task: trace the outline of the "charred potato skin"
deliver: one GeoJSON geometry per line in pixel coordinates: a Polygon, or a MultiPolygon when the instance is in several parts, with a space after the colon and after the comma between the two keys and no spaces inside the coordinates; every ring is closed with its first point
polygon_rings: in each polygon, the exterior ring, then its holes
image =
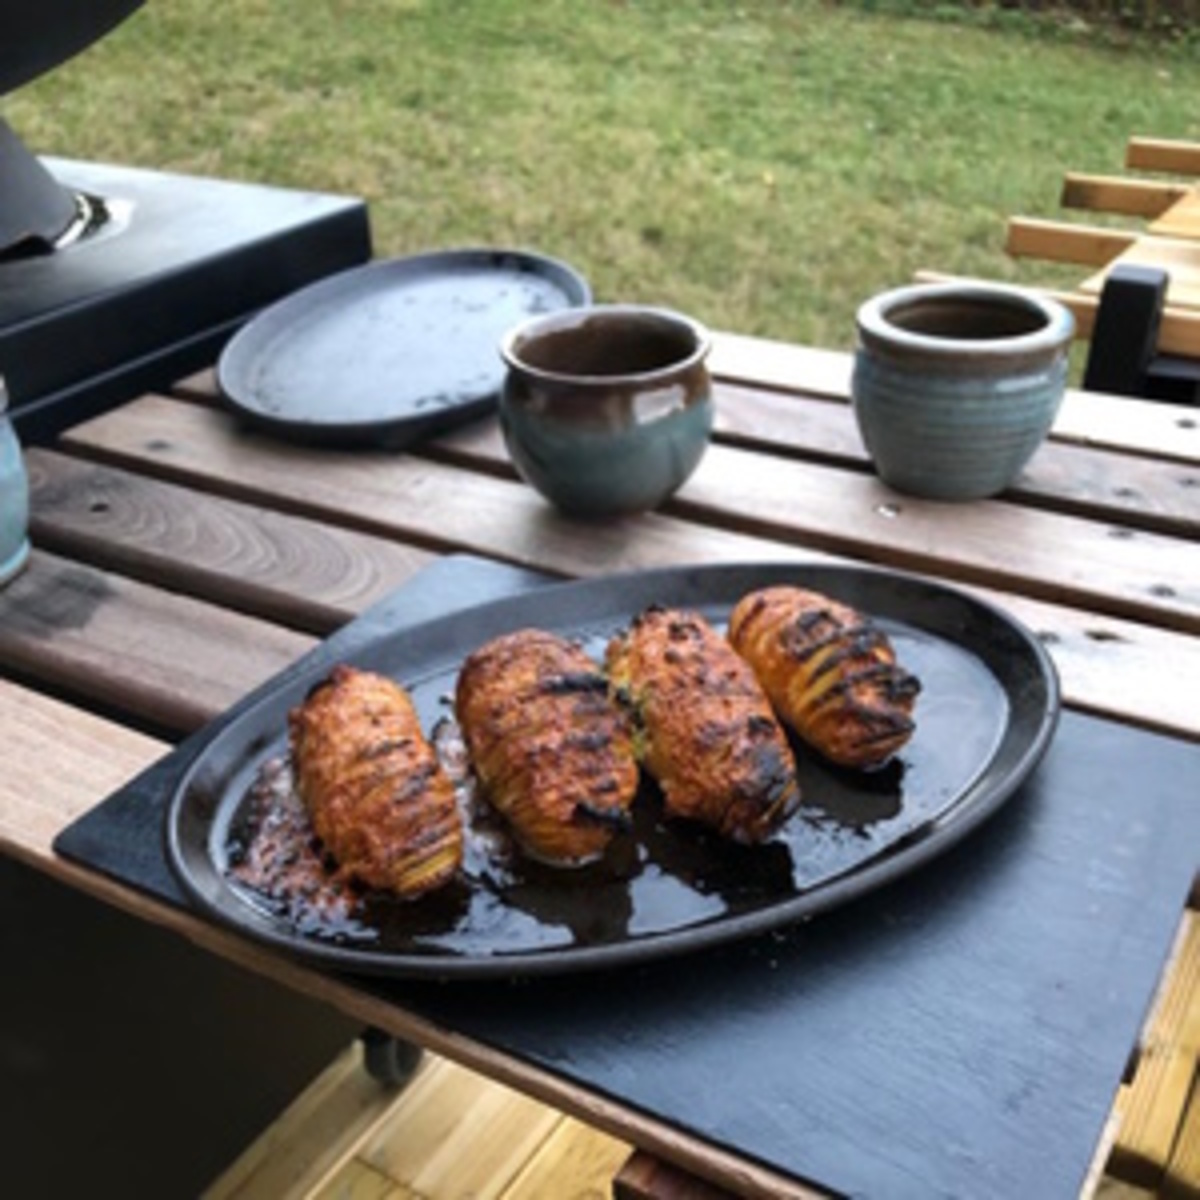
{"type": "Polygon", "coordinates": [[[606,653],[606,665],[613,690],[634,713],[641,761],[662,791],[666,815],[698,821],[741,843],[758,843],[770,836],[796,809],[801,801],[793,759],[784,733],[751,669],[705,619],[694,613],[652,606],[634,619],[627,631],[611,640],[606,653]]]}
{"type": "Polygon", "coordinates": [[[345,878],[410,899],[438,889],[456,874],[462,862],[463,830],[453,786],[424,735],[410,696],[399,683],[378,674],[338,664],[288,716],[289,738],[297,788],[316,835],[345,878]]]}
{"type": "Polygon", "coordinates": [[[558,865],[583,864],[602,855],[617,831],[628,828],[639,777],[628,719],[609,697],[606,679],[581,647],[546,631],[526,629],[495,638],[477,649],[464,662],[456,685],[455,710],[473,766],[487,800],[506,820],[519,844],[532,857],[558,865]]]}
{"type": "Polygon", "coordinates": [[[751,664],[782,720],[831,763],[866,770],[883,765],[911,738],[915,725],[912,714],[921,686],[917,679],[898,664],[887,635],[853,607],[800,587],[778,586],[758,590],[742,598],[731,613],[728,635],[732,646],[751,664]]]}

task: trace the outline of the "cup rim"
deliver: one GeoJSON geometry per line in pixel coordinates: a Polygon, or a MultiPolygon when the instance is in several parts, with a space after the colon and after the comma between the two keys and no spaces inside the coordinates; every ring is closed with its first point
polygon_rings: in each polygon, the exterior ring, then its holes
{"type": "Polygon", "coordinates": [[[673,308],[639,303],[592,303],[532,315],[506,332],[500,341],[499,352],[507,367],[541,381],[560,383],[612,383],[616,381],[643,383],[693,367],[704,361],[712,347],[711,333],[703,323],[673,308]],[[518,348],[521,342],[537,334],[578,327],[591,319],[603,319],[610,316],[633,316],[648,317],[691,334],[694,344],[690,353],[669,363],[645,371],[608,375],[570,373],[550,370],[530,364],[519,356],[518,348]]]}
{"type": "Polygon", "coordinates": [[[1034,290],[1013,285],[964,282],[946,282],[906,285],[882,292],[863,302],[855,315],[860,339],[874,344],[935,355],[960,356],[968,349],[973,357],[988,358],[1058,349],[1067,345],[1075,334],[1075,319],[1070,309],[1060,302],[1034,290]],[[953,298],[978,303],[994,303],[1034,314],[1042,320],[1038,327],[1026,333],[983,339],[963,339],[914,331],[894,323],[889,316],[899,308],[953,298]]]}

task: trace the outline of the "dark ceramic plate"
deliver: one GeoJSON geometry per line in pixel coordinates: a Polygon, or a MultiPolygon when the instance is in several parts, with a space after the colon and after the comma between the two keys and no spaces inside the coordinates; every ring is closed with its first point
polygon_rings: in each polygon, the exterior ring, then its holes
{"type": "Polygon", "coordinates": [[[459,664],[466,654],[492,635],[533,624],[577,638],[598,656],[609,636],[649,603],[691,607],[721,626],[736,600],[755,586],[791,581],[837,597],[873,615],[891,636],[900,660],[923,681],[915,735],[898,760],[874,774],[837,770],[800,751],[799,760],[806,805],[772,841],[755,848],[739,848],[693,828],[663,825],[651,787],[639,798],[635,830],[614,844],[603,862],[575,871],[496,861],[471,836],[461,881],[416,903],[370,902],[353,922],[298,921],[235,882],[230,873],[244,839],[248,790],[265,762],[285,753],[285,715],[320,677],[314,670],[269,693],[208,743],[184,777],[168,808],[167,857],[192,900],[206,913],[262,941],[319,964],[365,973],[453,978],[548,973],[640,962],[761,933],[853,899],[935,858],[1000,807],[1039,761],[1057,724],[1058,688],[1052,664],[1036,639],[1001,612],[952,589],[891,573],[828,566],[764,565],[667,570],[550,587],[534,596],[497,601],[370,644],[348,660],[392,675],[408,685],[427,728],[447,716],[459,664]]]}
{"type": "Polygon", "coordinates": [[[590,286],[574,269],[555,259],[519,251],[465,248],[374,262],[347,270],[304,288],[262,311],[230,340],[219,359],[216,378],[227,402],[248,421],[292,439],[331,445],[380,445],[397,448],[485,413],[495,404],[504,373],[498,347],[503,334],[529,316],[590,303],[590,286]]]}

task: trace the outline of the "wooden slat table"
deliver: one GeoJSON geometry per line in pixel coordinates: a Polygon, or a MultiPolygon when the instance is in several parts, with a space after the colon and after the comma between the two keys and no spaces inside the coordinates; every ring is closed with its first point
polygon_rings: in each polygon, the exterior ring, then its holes
{"type": "MultiPolygon", "coordinates": [[[[409,1038],[571,1112],[720,1187],[758,1195],[811,1194],[811,1185],[623,1101],[488,1045],[381,990],[305,967],[54,852],[55,837],[157,758],[432,562],[462,552],[564,578],[592,578],[649,567],[758,560],[871,564],[931,576],[987,598],[1029,625],[1051,649],[1069,710],[1192,745],[1200,741],[1200,421],[1189,408],[1081,393],[1069,394],[1053,433],[1016,488],[1000,499],[954,507],[891,493],[869,470],[847,400],[850,360],[841,354],[723,334],[713,352],[719,411],[717,440],[696,475],[662,511],[610,524],[581,524],[557,515],[514,477],[492,418],[403,453],[321,453],[248,433],[220,408],[210,372],[183,381],[168,394],[147,395],[64,433],[54,445],[26,450],[32,483],[34,552],[29,568],[0,594],[0,714],[9,735],[0,787],[0,848],[14,860],[367,1023],[409,1038]]],[[[1197,916],[1180,901],[1178,947],[1125,1081],[1112,1079],[1116,1118],[1095,1128],[1095,1175],[1107,1165],[1133,1183],[1197,1194],[1197,916]]],[[[623,1185],[648,1177],[643,1157],[623,1185]]]]}

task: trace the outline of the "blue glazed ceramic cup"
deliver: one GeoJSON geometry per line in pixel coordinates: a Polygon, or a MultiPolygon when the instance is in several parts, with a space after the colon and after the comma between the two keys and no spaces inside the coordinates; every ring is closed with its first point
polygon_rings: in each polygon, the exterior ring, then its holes
{"type": "Polygon", "coordinates": [[[918,496],[948,500],[971,500],[995,495],[1012,484],[1048,434],[1064,395],[1074,318],[1067,308],[1034,292],[999,285],[950,283],[904,286],[869,299],[857,313],[858,344],[852,381],[853,406],[862,437],[880,477],[895,489],[918,496]]]}
{"type": "Polygon", "coordinates": [[[27,534],[29,518],[29,495],[28,480],[19,443],[7,412],[8,399],[4,381],[0,377],[0,586],[6,583],[20,571],[28,559],[30,548],[27,534]]]}
{"type": "Polygon", "coordinates": [[[507,369],[500,400],[501,425],[511,459],[522,477],[563,512],[586,517],[614,516],[652,509],[669,497],[696,469],[710,441],[713,413],[710,379],[705,362],[711,344],[707,330],[693,319],[667,309],[634,305],[595,305],[535,316],[508,333],[500,349],[507,369]]]}

